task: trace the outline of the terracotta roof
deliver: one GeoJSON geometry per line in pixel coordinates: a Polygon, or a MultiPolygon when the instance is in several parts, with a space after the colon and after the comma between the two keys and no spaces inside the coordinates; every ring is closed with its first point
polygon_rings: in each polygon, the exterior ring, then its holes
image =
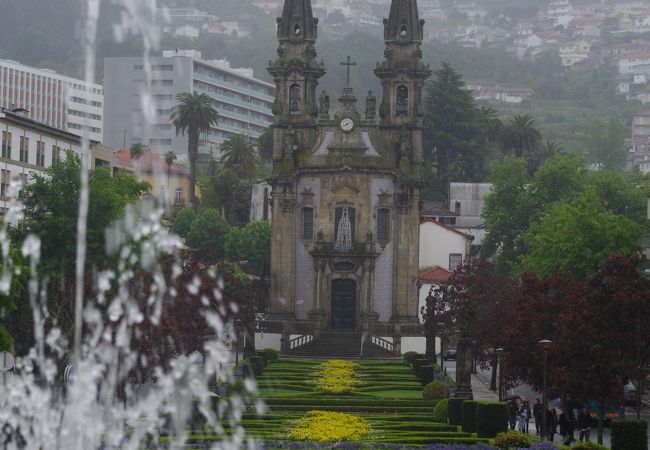
{"type": "MultiPolygon", "coordinates": [[[[138,161],[138,170],[141,172],[152,172],[167,173],[168,167],[165,160],[165,156],[151,151],[145,151],[138,161]]],[[[135,170],[135,165],[129,149],[120,149],[114,153],[117,167],[135,170]]],[[[188,171],[183,165],[172,163],[170,172],[175,174],[188,175],[188,171]]]]}
{"type": "Polygon", "coordinates": [[[422,218],[421,217],[420,222],[421,225],[425,223],[431,223],[446,229],[449,231],[453,232],[460,235],[469,240],[474,240],[474,236],[466,234],[450,226],[446,225],[431,218],[422,218]]]}
{"type": "Polygon", "coordinates": [[[422,270],[419,273],[419,279],[424,282],[431,284],[441,284],[447,282],[451,276],[452,272],[440,266],[434,266],[434,267],[422,270]]]}
{"type": "Polygon", "coordinates": [[[420,214],[422,217],[431,216],[456,216],[460,215],[442,206],[442,202],[424,201],[422,210],[420,214]]]}

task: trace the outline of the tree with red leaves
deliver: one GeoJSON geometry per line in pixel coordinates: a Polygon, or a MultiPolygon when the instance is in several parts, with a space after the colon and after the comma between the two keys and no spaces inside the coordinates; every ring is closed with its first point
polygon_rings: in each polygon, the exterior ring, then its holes
{"type": "Polygon", "coordinates": [[[650,360],[650,332],[642,325],[650,321],[650,279],[641,271],[645,261],[640,255],[623,256],[619,254],[609,257],[586,281],[578,282],[570,275],[555,274],[543,280],[532,274],[522,275],[522,288],[516,316],[504,334],[503,375],[510,385],[526,382],[537,390],[542,390],[543,359],[537,343],[544,338],[553,342],[548,352],[548,366],[549,394],[561,396],[565,403],[570,399],[578,399],[584,402],[596,401],[599,407],[599,426],[598,441],[602,443],[603,417],[608,404],[621,402],[623,384],[630,379],[642,380],[645,375],[645,368],[650,360]]]}
{"type": "MultiPolygon", "coordinates": [[[[427,305],[423,308],[424,328],[427,336],[434,336],[442,330],[457,329],[462,325],[467,326],[474,345],[476,360],[484,367],[496,367],[497,357],[494,350],[502,345],[502,332],[515,313],[515,306],[517,298],[517,286],[515,280],[501,276],[496,273],[494,264],[484,259],[473,258],[468,260],[453,273],[448,282],[433,289],[427,299],[427,305]]],[[[493,370],[491,389],[496,390],[496,371],[493,370]]]]}

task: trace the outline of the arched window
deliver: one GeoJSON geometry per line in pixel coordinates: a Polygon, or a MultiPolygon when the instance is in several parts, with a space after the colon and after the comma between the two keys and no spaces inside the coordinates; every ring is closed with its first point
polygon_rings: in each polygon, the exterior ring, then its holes
{"type": "Polygon", "coordinates": [[[408,89],[405,85],[401,85],[397,87],[396,94],[396,115],[408,115],[408,89]]]}
{"type": "Polygon", "coordinates": [[[377,240],[380,242],[389,242],[390,221],[389,223],[390,215],[390,211],[386,208],[382,208],[377,211],[377,240]]]}
{"type": "Polygon", "coordinates": [[[313,208],[307,207],[302,208],[303,216],[303,228],[302,239],[309,240],[313,239],[313,208]]]}
{"type": "Polygon", "coordinates": [[[295,84],[290,87],[289,96],[289,114],[300,114],[301,110],[301,89],[299,85],[295,84]]]}

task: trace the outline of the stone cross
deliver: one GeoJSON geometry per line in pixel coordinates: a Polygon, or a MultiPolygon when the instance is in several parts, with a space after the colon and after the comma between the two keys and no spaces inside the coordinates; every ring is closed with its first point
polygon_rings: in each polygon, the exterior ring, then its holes
{"type": "Polygon", "coordinates": [[[346,87],[350,86],[350,70],[351,66],[355,66],[358,64],[355,62],[351,62],[351,57],[349,56],[347,56],[347,62],[341,62],[341,65],[346,66],[347,66],[347,78],[346,87]]]}

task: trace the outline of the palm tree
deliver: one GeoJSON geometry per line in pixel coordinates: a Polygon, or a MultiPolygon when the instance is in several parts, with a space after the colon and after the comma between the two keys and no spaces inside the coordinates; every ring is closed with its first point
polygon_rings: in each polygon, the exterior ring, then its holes
{"type": "Polygon", "coordinates": [[[256,171],[259,160],[255,147],[248,136],[240,134],[236,134],[231,136],[221,144],[221,153],[220,161],[224,163],[225,167],[231,168],[241,176],[248,177],[254,176],[256,171]]]}
{"type": "Polygon", "coordinates": [[[197,203],[195,194],[196,174],[196,161],[198,157],[199,138],[200,134],[208,132],[212,127],[217,125],[218,115],[217,111],[214,107],[214,100],[209,96],[204,94],[184,92],[176,96],[178,103],[172,110],[170,118],[175,128],[177,134],[188,134],[188,156],[190,168],[189,181],[189,199],[192,206],[196,207],[197,203]]]}
{"type": "Polygon", "coordinates": [[[145,152],[144,147],[141,143],[136,143],[131,146],[129,150],[132,160],[137,161],[143,156],[145,152]]]}
{"type": "Polygon", "coordinates": [[[530,175],[534,174],[543,162],[559,154],[564,151],[563,147],[558,142],[554,141],[546,140],[531,151],[528,156],[527,167],[528,165],[528,171],[530,175]]]}
{"type": "Polygon", "coordinates": [[[168,187],[167,185],[168,194],[169,196],[170,182],[170,178],[171,168],[172,164],[176,161],[177,157],[175,153],[172,151],[168,151],[164,156],[166,164],[167,164],[168,168],[168,187]]]}
{"type": "Polygon", "coordinates": [[[268,163],[272,162],[273,156],[273,130],[271,127],[267,127],[263,132],[258,139],[257,145],[258,153],[260,157],[263,161],[268,163]]]}
{"type": "Polygon", "coordinates": [[[485,131],[485,139],[490,142],[499,142],[503,132],[503,124],[499,116],[498,110],[492,107],[480,107],[479,111],[481,119],[484,125],[485,131]]]}
{"type": "Polygon", "coordinates": [[[513,152],[517,157],[521,158],[524,154],[528,154],[536,148],[542,142],[542,135],[535,127],[536,125],[534,117],[529,114],[517,114],[512,117],[503,130],[503,147],[506,154],[513,152]]]}

